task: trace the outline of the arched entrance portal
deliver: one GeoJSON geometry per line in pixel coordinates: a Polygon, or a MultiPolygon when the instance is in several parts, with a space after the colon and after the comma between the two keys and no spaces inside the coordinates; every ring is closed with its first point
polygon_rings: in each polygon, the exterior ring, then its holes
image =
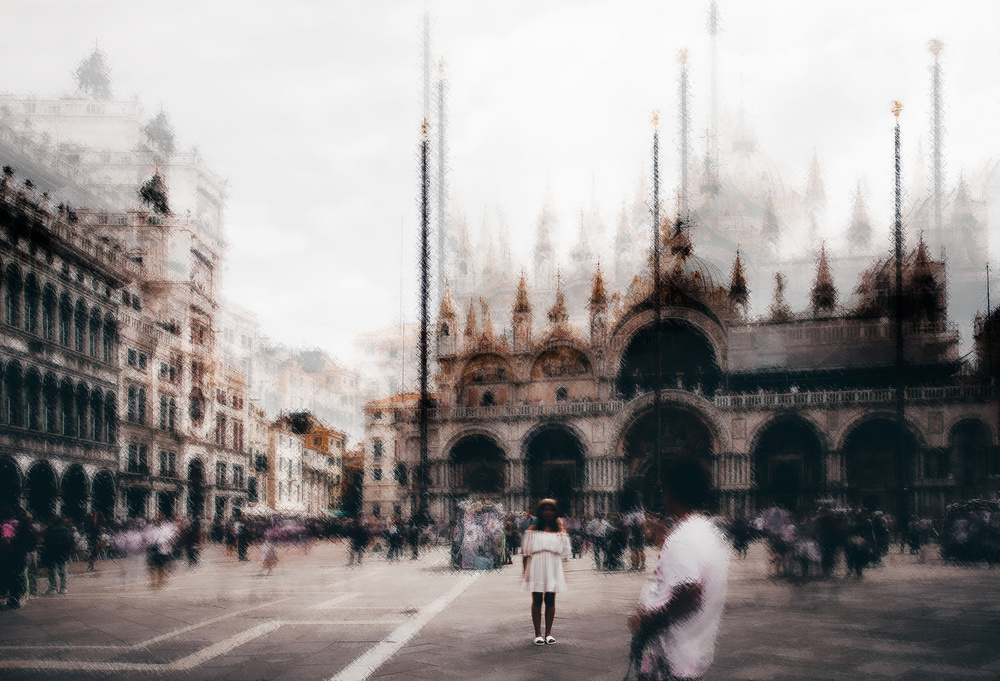
{"type": "Polygon", "coordinates": [[[464,437],[452,447],[449,457],[454,477],[454,487],[457,492],[481,496],[495,496],[501,494],[505,488],[504,469],[505,456],[503,451],[493,439],[485,435],[476,434],[464,437]]]}
{"type": "Polygon", "coordinates": [[[194,459],[189,463],[188,470],[188,480],[187,503],[186,512],[189,517],[196,518],[201,518],[205,517],[204,509],[205,505],[205,497],[204,488],[205,484],[204,469],[203,465],[200,459],[194,459]]]}
{"type": "Polygon", "coordinates": [[[92,500],[92,509],[98,512],[106,519],[110,519],[114,517],[115,505],[115,484],[113,474],[106,470],[102,470],[95,475],[93,483],[92,500]]]}
{"type": "Polygon", "coordinates": [[[916,443],[911,433],[894,420],[887,417],[871,420],[858,426],[847,436],[843,448],[846,468],[849,502],[873,510],[880,510],[892,513],[896,512],[899,504],[898,487],[906,462],[912,461],[916,443]]]}
{"type": "Polygon", "coordinates": [[[16,462],[12,457],[6,456],[0,457],[0,509],[9,505],[12,509],[20,505],[22,489],[22,478],[20,470],[16,462]]]}
{"type": "Polygon", "coordinates": [[[698,414],[690,410],[668,405],[661,408],[660,427],[660,459],[657,461],[657,420],[655,412],[651,409],[635,421],[626,431],[623,443],[627,470],[627,478],[620,505],[625,510],[640,504],[647,510],[659,512],[664,509],[658,479],[660,465],[680,456],[697,456],[709,461],[712,451],[713,441],[709,428],[698,414]]]}
{"type": "Polygon", "coordinates": [[[46,461],[38,461],[30,468],[26,477],[26,503],[27,509],[33,517],[42,521],[47,521],[55,514],[58,491],[57,478],[52,466],[46,461]]]}
{"type": "MultiPolygon", "coordinates": [[[[699,388],[708,395],[714,393],[720,383],[720,371],[713,346],[703,334],[688,323],[673,318],[661,321],[662,337],[662,347],[660,367],[663,388],[693,390],[699,388]]],[[[623,355],[616,386],[619,394],[627,398],[642,392],[650,392],[655,389],[657,380],[657,336],[654,324],[646,327],[633,336],[623,355]]]]}
{"type": "Polygon", "coordinates": [[[822,470],[822,445],[816,433],[807,423],[795,418],[785,418],[769,424],[759,436],[753,454],[758,508],[762,509],[777,505],[794,512],[813,510],[814,502],[821,494],[822,470]]]}
{"type": "Polygon", "coordinates": [[[83,520],[87,513],[89,486],[87,475],[81,466],[74,464],[65,471],[62,477],[61,491],[62,503],[62,514],[78,522],[83,520]]]}
{"type": "Polygon", "coordinates": [[[530,491],[533,501],[545,498],[552,498],[556,499],[562,512],[574,515],[582,515],[583,507],[580,492],[584,484],[584,456],[582,443],[572,433],[560,426],[550,426],[533,435],[527,445],[526,457],[528,469],[530,491]]]}

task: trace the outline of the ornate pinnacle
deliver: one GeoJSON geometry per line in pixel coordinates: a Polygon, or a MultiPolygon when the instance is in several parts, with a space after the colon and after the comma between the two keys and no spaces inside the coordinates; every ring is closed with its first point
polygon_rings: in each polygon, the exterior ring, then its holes
{"type": "Polygon", "coordinates": [[[652,116],[652,122],[654,126],[654,128],[658,126],[659,113],[658,110],[654,110],[652,116]]]}
{"type": "Polygon", "coordinates": [[[425,136],[428,134],[429,129],[430,125],[427,119],[423,119],[421,125],[421,134],[425,136]]]}
{"type": "Polygon", "coordinates": [[[938,58],[944,47],[944,43],[940,40],[935,38],[929,41],[927,45],[929,51],[932,53],[936,60],[938,58]]]}
{"type": "Polygon", "coordinates": [[[895,100],[892,104],[891,110],[894,115],[898,120],[900,114],[903,108],[902,102],[895,100]]]}
{"type": "Polygon", "coordinates": [[[688,56],[688,52],[686,48],[683,48],[678,51],[677,58],[679,63],[682,67],[686,66],[688,56]]]}

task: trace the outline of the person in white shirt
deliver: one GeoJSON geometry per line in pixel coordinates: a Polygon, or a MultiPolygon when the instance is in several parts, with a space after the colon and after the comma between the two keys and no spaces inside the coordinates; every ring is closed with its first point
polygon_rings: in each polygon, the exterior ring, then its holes
{"type": "Polygon", "coordinates": [[[554,619],[556,593],[566,591],[562,562],[570,557],[570,538],[559,520],[556,502],[552,499],[544,499],[538,504],[537,523],[526,530],[522,543],[523,563],[523,589],[532,593],[531,614],[535,632],[534,645],[555,645],[556,639],[551,635],[554,619]],[[545,604],[545,637],[541,633],[541,620],[543,599],[545,604]]]}
{"type": "Polygon", "coordinates": [[[665,539],[652,577],[641,595],[635,612],[627,621],[633,637],[632,661],[637,664],[640,680],[696,679],[704,676],[713,660],[717,634],[726,598],[730,550],[722,531],[703,511],[708,505],[711,494],[711,472],[703,459],[682,458],[663,465],[660,476],[666,512],[674,517],[675,524],[665,539]]]}

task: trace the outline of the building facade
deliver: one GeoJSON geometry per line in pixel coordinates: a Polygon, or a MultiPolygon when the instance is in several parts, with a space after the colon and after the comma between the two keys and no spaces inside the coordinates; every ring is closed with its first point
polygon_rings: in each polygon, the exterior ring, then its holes
{"type": "MultiPolygon", "coordinates": [[[[807,511],[821,502],[879,508],[893,513],[939,515],[952,500],[995,495],[1000,488],[1000,458],[997,454],[997,399],[987,376],[959,360],[957,326],[947,318],[944,263],[931,259],[923,242],[905,258],[902,297],[904,362],[897,366],[892,259],[873,261],[862,274],[855,297],[841,304],[825,254],[818,253],[808,311],[793,313],[784,298],[780,276],[768,315],[750,322],[746,314],[747,285],[738,255],[728,282],[695,256],[683,225],[664,227],[659,323],[652,275],[640,272],[622,297],[609,300],[599,269],[592,278],[585,331],[571,325],[561,290],[538,330],[526,281],[522,276],[510,317],[512,335],[496,335],[486,303],[470,307],[462,325],[449,297],[443,300],[435,330],[437,395],[430,421],[430,513],[437,518],[453,518],[457,501],[470,497],[496,499],[517,512],[550,495],[575,515],[618,511],[640,502],[655,509],[657,469],[673,456],[698,455],[710,463],[720,511],[745,513],[774,504],[807,511]],[[900,379],[905,385],[902,403],[896,397],[900,379]]],[[[370,403],[366,411],[365,511],[391,503],[412,514],[419,492],[413,472],[420,460],[417,412],[413,395],[370,403]],[[374,446],[383,442],[382,474],[376,472],[374,446]],[[384,443],[399,444],[390,463],[384,443]],[[385,475],[390,467],[400,465],[403,476],[385,475]]]]}

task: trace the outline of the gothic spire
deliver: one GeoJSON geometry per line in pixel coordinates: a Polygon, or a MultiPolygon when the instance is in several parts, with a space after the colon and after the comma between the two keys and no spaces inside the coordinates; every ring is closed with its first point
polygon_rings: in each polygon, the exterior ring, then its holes
{"type": "Polygon", "coordinates": [[[513,309],[513,313],[531,313],[531,308],[527,293],[525,273],[522,271],[516,294],[516,297],[513,309]]]}
{"type": "Polygon", "coordinates": [[[729,295],[730,300],[732,304],[741,306],[745,309],[748,304],[749,292],[746,281],[742,262],[740,256],[738,249],[733,266],[729,295]]]}
{"type": "Polygon", "coordinates": [[[490,343],[495,340],[493,327],[488,305],[485,299],[480,296],[479,301],[481,309],[482,329],[481,340],[486,343],[490,343]]]}
{"type": "Polygon", "coordinates": [[[818,153],[814,148],[814,153],[810,167],[805,196],[807,201],[818,206],[824,204],[826,199],[825,186],[822,177],[821,169],[818,157],[818,153]]]}
{"type": "Polygon", "coordinates": [[[549,311],[547,316],[551,324],[557,327],[565,326],[568,322],[569,316],[566,308],[564,295],[561,289],[561,277],[557,277],[557,286],[555,302],[553,306],[549,311]]]}
{"type": "Polygon", "coordinates": [[[477,327],[474,302],[470,301],[469,309],[467,317],[464,335],[466,340],[470,345],[475,342],[477,335],[477,327]]]}
{"type": "Polygon", "coordinates": [[[776,322],[784,322],[789,321],[792,317],[792,312],[784,296],[785,280],[784,275],[779,272],[775,274],[775,285],[774,298],[772,304],[769,309],[769,321],[776,322]]]}
{"type": "Polygon", "coordinates": [[[868,215],[864,195],[860,180],[855,193],[851,223],[848,228],[848,243],[851,250],[866,250],[871,244],[872,228],[868,215]]]}
{"type": "Polygon", "coordinates": [[[607,304],[607,298],[599,261],[595,273],[593,280],[592,290],[589,302],[589,306],[592,311],[605,308],[607,304]]]}
{"type": "Polygon", "coordinates": [[[814,317],[829,316],[834,312],[836,305],[837,290],[834,283],[825,252],[825,243],[821,248],[821,252],[814,283],[811,292],[812,311],[814,317]]]}

